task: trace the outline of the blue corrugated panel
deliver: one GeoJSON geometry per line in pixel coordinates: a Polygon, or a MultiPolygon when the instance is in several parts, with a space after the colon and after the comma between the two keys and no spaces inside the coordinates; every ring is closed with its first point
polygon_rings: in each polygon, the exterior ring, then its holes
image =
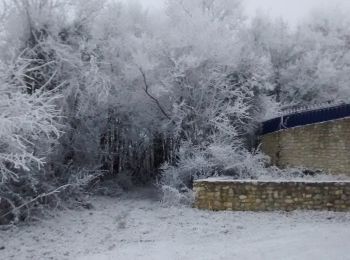
{"type": "Polygon", "coordinates": [[[295,127],[323,122],[349,117],[350,117],[350,104],[345,104],[341,105],[327,108],[317,109],[319,110],[306,111],[288,115],[276,118],[263,122],[262,127],[262,133],[263,135],[281,130],[295,127]]]}

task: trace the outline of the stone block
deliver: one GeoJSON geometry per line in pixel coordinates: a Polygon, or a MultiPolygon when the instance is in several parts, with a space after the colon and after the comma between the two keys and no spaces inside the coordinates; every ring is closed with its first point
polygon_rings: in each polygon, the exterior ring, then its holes
{"type": "Polygon", "coordinates": [[[247,198],[247,196],[245,195],[240,195],[239,198],[241,200],[246,200],[247,198]]]}

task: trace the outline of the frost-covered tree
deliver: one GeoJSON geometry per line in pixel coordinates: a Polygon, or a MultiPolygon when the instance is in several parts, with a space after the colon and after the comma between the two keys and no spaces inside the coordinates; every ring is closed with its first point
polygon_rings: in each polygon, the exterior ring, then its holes
{"type": "Polygon", "coordinates": [[[0,172],[1,184],[3,185],[10,181],[21,179],[22,170],[28,172],[34,169],[43,167],[44,163],[44,154],[51,150],[51,145],[55,143],[60,134],[58,122],[60,116],[60,112],[56,105],[58,99],[62,98],[60,94],[55,90],[48,92],[42,89],[38,89],[34,93],[28,94],[26,86],[22,82],[28,68],[24,66],[19,70],[14,67],[10,68],[2,66],[0,74],[0,101],[1,105],[0,120],[0,172]],[[38,150],[36,146],[46,142],[45,151],[38,150]]]}
{"type": "Polygon", "coordinates": [[[349,95],[347,81],[348,83],[348,54],[349,50],[348,45],[348,30],[349,20],[342,10],[336,8],[328,10],[321,10],[315,11],[293,31],[289,29],[287,24],[281,20],[272,21],[269,17],[262,15],[257,16],[252,22],[250,36],[256,43],[253,51],[259,51],[269,58],[272,68],[272,76],[269,80],[272,86],[271,94],[277,102],[281,102],[281,108],[296,105],[303,105],[319,103],[330,101],[347,101],[349,95]]]}
{"type": "MultiPolygon", "coordinates": [[[[67,1],[48,1],[20,0],[8,3],[3,19],[0,49],[1,47],[1,102],[2,110],[0,114],[1,145],[1,171],[2,182],[0,186],[0,195],[2,199],[0,209],[4,208],[3,203],[11,204],[12,210],[4,215],[15,213],[16,208],[19,216],[24,206],[31,207],[30,202],[42,197],[46,194],[56,195],[52,191],[71,182],[72,177],[68,171],[57,171],[59,162],[57,157],[52,157],[62,144],[62,139],[57,139],[63,132],[67,133],[69,128],[67,121],[67,111],[64,106],[67,102],[66,92],[72,84],[78,77],[80,70],[76,67],[83,67],[79,52],[73,41],[68,44],[65,29],[72,23],[63,15],[70,5],[67,1]],[[16,19],[15,24],[12,19],[16,19]]],[[[4,216],[1,211],[0,219],[4,216]]]]}
{"type": "Polygon", "coordinates": [[[249,157],[250,152],[246,137],[255,116],[257,109],[255,101],[255,92],[267,87],[261,79],[267,76],[261,68],[257,68],[261,63],[255,63],[251,61],[263,61],[262,57],[254,56],[249,60],[241,55],[245,53],[242,32],[243,28],[240,6],[240,1],[170,1],[167,11],[169,18],[169,27],[171,26],[173,33],[169,39],[164,38],[166,43],[163,53],[164,60],[159,71],[164,71],[160,80],[162,85],[171,95],[172,102],[171,121],[169,125],[173,130],[174,139],[177,144],[175,160],[164,165],[163,183],[172,187],[186,189],[190,186],[193,179],[209,176],[226,174],[240,176],[251,176],[253,167],[261,169],[265,162],[265,157],[257,154],[249,157]],[[244,159],[250,157],[250,162],[244,159]]]}
{"type": "Polygon", "coordinates": [[[0,176],[0,224],[5,217],[9,217],[8,213],[15,213],[18,218],[20,211],[14,211],[4,212],[3,209],[14,210],[17,205],[25,203],[40,192],[45,192],[42,188],[46,179],[45,170],[47,155],[51,153],[56,144],[61,132],[62,127],[59,122],[61,121],[61,112],[57,105],[62,98],[57,88],[46,90],[44,85],[32,91],[28,92],[28,86],[26,82],[27,75],[30,74],[35,67],[31,67],[31,62],[27,58],[18,56],[12,65],[1,63],[0,76],[0,176]]]}
{"type": "Polygon", "coordinates": [[[299,54],[293,63],[282,73],[285,80],[285,102],[301,104],[320,103],[328,101],[344,101],[348,102],[349,92],[349,35],[348,28],[350,21],[345,13],[341,10],[333,9],[327,11],[323,10],[315,11],[307,20],[300,25],[294,37],[298,43],[299,54]]]}
{"type": "Polygon", "coordinates": [[[132,182],[143,183],[160,179],[167,189],[188,190],[194,178],[225,174],[243,177],[253,177],[257,174],[265,174],[267,158],[257,150],[256,133],[262,120],[276,116],[286,106],[348,99],[349,56],[348,17],[323,12],[313,15],[293,31],[283,20],[274,20],[260,14],[249,23],[243,18],[241,0],[168,0],[165,11],[147,12],[137,1],[63,0],[3,0],[0,28],[0,173],[3,181],[0,192],[15,206],[62,186],[115,177],[120,185],[132,182]]]}

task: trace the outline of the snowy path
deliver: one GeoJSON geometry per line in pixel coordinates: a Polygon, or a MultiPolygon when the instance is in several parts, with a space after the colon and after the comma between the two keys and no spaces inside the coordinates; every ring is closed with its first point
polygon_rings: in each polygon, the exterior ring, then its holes
{"type": "Polygon", "coordinates": [[[139,198],[115,198],[99,197],[92,200],[95,208],[91,210],[61,212],[58,217],[29,226],[6,231],[0,231],[0,246],[6,246],[0,253],[0,259],[36,259],[121,260],[151,259],[149,260],[196,259],[204,260],[209,259],[293,259],[350,259],[350,214],[325,212],[269,213],[207,212],[188,208],[163,208],[158,202],[139,198]]]}

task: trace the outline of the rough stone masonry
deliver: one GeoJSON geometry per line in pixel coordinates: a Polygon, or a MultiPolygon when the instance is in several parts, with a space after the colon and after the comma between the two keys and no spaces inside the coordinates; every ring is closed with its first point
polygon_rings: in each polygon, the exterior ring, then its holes
{"type": "Polygon", "coordinates": [[[319,210],[342,211],[350,211],[350,182],[319,182],[297,181],[254,181],[248,180],[244,181],[234,180],[223,180],[207,179],[194,182],[195,200],[195,207],[200,209],[217,210],[256,211],[264,211],[283,210],[287,211],[296,210],[319,210]]]}
{"type": "Polygon", "coordinates": [[[341,174],[350,176],[350,118],[345,118],[321,123],[303,126],[282,130],[261,136],[262,151],[271,157],[271,164],[284,168],[289,166],[294,167],[304,167],[315,170],[325,170],[333,174],[341,174]]]}

